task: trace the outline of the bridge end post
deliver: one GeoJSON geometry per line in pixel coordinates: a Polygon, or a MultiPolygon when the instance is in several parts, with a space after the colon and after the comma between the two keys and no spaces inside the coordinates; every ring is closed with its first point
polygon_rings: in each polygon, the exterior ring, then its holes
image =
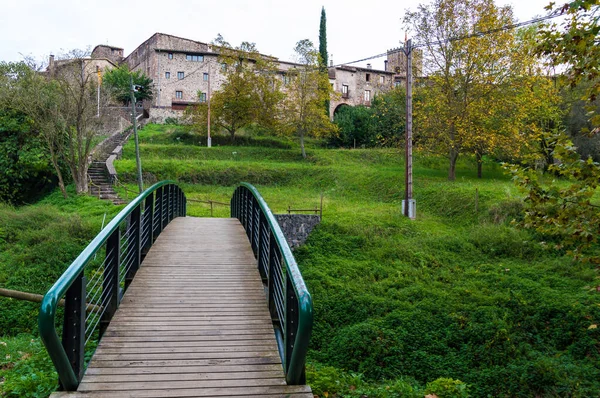
{"type": "Polygon", "coordinates": [[[66,292],[63,328],[62,344],[70,364],[76,377],[78,382],[82,379],[84,371],[85,337],[86,299],[86,279],[82,271],[75,279],[72,284],[66,292]]]}

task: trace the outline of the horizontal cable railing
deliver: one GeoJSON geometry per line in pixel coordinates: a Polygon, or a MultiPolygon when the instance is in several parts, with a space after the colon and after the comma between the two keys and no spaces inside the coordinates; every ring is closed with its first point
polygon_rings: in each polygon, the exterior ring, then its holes
{"type": "Polygon", "coordinates": [[[309,341],[312,332],[313,316],[312,300],[301,275],[296,262],[280,227],[268,206],[254,186],[243,182],[235,191],[231,200],[231,216],[237,218],[244,227],[258,262],[258,268],[261,276],[268,286],[268,302],[286,378],[288,384],[305,384],[305,364],[309,341]]]}
{"type": "Polygon", "coordinates": [[[67,269],[45,295],[41,305],[38,323],[41,338],[57,370],[62,388],[68,391],[76,390],[85,370],[85,353],[94,350],[116,311],[123,296],[138,269],[143,258],[157,237],[172,219],[186,214],[186,199],[181,189],[171,181],[163,181],[152,186],[141,194],[124,208],[92,241],[67,269]],[[66,299],[62,324],[62,342],[56,327],[58,303],[62,298],[66,299]]]}

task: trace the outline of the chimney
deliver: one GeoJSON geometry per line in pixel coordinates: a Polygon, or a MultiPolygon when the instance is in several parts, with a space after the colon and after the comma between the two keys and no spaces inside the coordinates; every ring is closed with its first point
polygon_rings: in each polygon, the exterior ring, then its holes
{"type": "Polygon", "coordinates": [[[372,67],[372,66],[369,62],[367,65],[367,69],[371,69],[372,67]]]}
{"type": "Polygon", "coordinates": [[[388,71],[388,60],[384,60],[384,70],[387,71],[388,71]]]}
{"type": "Polygon", "coordinates": [[[48,70],[51,72],[53,72],[54,68],[54,55],[51,54],[49,57],[49,61],[48,70]]]}

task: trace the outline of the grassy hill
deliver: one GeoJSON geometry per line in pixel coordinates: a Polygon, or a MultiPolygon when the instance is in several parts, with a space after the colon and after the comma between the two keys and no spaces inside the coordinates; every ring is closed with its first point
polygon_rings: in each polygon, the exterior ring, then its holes
{"type": "MultiPolygon", "coordinates": [[[[294,252],[314,300],[316,322],[309,356],[308,377],[314,392],[320,396],[369,397],[422,397],[426,393],[436,393],[440,397],[511,397],[600,396],[600,329],[600,296],[596,291],[599,270],[572,261],[559,252],[547,250],[541,243],[542,238],[514,228],[509,222],[523,213],[518,191],[496,163],[485,162],[483,180],[476,179],[474,162],[462,158],[455,183],[446,181],[446,161],[420,154],[415,155],[414,186],[418,217],[411,222],[399,214],[405,176],[401,149],[325,149],[317,142],[308,143],[308,159],[302,159],[296,142],[262,137],[242,137],[230,146],[225,138],[215,137],[213,149],[198,146],[200,139],[178,126],[147,125],[140,133],[142,161],[147,183],[167,178],[179,180],[189,200],[188,215],[210,216],[209,206],[192,200],[228,202],[239,181],[253,182],[276,214],[289,208],[312,208],[324,198],[323,219],[304,246],[294,252]]],[[[0,286],[43,293],[100,228],[105,212],[109,220],[119,209],[91,197],[75,197],[64,202],[57,192],[36,205],[16,209],[0,207],[0,286]]],[[[0,396],[45,396],[55,385],[55,375],[35,334],[37,306],[3,300],[0,315],[0,396]]],[[[116,166],[127,189],[136,192],[134,150],[130,141],[116,166]]],[[[216,205],[213,216],[229,217],[228,207],[216,205]]]]}
{"type": "MultiPolygon", "coordinates": [[[[597,270],[543,248],[540,238],[512,227],[509,222],[523,211],[517,191],[496,163],[486,162],[482,181],[475,178],[475,165],[465,160],[460,165],[457,181],[447,182],[444,159],[415,155],[414,186],[418,217],[414,222],[399,215],[403,187],[403,159],[400,149],[344,150],[323,149],[314,143],[304,161],[295,143],[243,139],[240,146],[217,146],[210,149],[198,146],[196,138],[180,128],[150,125],[141,133],[143,168],[148,179],[174,179],[182,182],[189,199],[228,201],[236,184],[241,180],[254,183],[275,212],[284,212],[287,207],[303,208],[315,206],[324,194],[323,222],[295,254],[315,302],[316,322],[310,356],[314,391],[352,395],[377,384],[374,394],[394,388],[417,391],[438,378],[452,378],[467,383],[472,396],[600,396],[600,331],[593,326],[600,322],[600,298],[593,287],[599,283],[597,270]]],[[[117,166],[120,173],[131,179],[136,171],[131,142],[117,166]]],[[[208,216],[206,205],[191,203],[189,215],[208,216]]],[[[228,208],[217,209],[215,216],[228,216],[228,208]]]]}

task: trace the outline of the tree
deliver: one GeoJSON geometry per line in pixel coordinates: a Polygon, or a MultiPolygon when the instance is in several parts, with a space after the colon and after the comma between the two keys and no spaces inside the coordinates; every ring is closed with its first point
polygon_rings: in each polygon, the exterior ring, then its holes
{"type": "Polygon", "coordinates": [[[137,87],[134,93],[136,101],[140,101],[150,99],[153,97],[152,90],[152,80],[142,72],[138,70],[134,71],[129,71],[127,64],[123,64],[115,68],[106,71],[102,79],[102,85],[107,88],[113,97],[118,101],[124,105],[128,105],[130,101],[130,76],[133,80],[133,84],[137,87]]]}
{"type": "Polygon", "coordinates": [[[430,5],[419,5],[417,12],[408,12],[404,20],[405,24],[414,32],[419,42],[425,43],[424,65],[429,71],[429,80],[420,90],[423,97],[422,106],[414,108],[420,143],[433,152],[447,155],[449,162],[448,178],[453,181],[456,176],[456,161],[462,152],[478,152],[479,145],[474,142],[485,140],[487,148],[494,143],[493,135],[480,129],[482,125],[477,108],[494,107],[494,98],[504,82],[515,74],[516,65],[512,56],[514,48],[514,36],[511,31],[498,29],[512,21],[512,10],[508,6],[500,8],[494,5],[493,0],[434,0],[430,5]],[[472,35],[477,32],[485,32],[497,29],[496,33],[477,36],[472,35]]]}
{"type": "MultiPolygon", "coordinates": [[[[277,78],[277,70],[273,60],[259,53],[254,43],[244,42],[238,47],[234,48],[219,35],[212,44],[219,46],[219,60],[225,80],[219,91],[214,92],[211,98],[211,125],[217,129],[225,129],[233,140],[240,129],[255,124],[263,128],[271,130],[276,129],[279,121],[279,105],[283,95],[280,90],[280,82],[277,78]]],[[[188,113],[196,129],[204,131],[207,121],[207,115],[208,107],[204,104],[200,104],[191,109],[188,113]]]]}
{"type": "MultiPolygon", "coordinates": [[[[3,91],[7,93],[10,106],[30,118],[38,130],[50,155],[51,161],[57,176],[59,185],[64,197],[67,196],[61,164],[65,165],[75,184],[77,193],[86,193],[88,189],[87,173],[90,153],[94,137],[102,128],[105,119],[97,116],[98,96],[96,72],[87,58],[85,52],[73,50],[52,69],[43,74],[29,67],[21,68],[17,71],[3,77],[3,91]]],[[[100,97],[100,106],[106,103],[107,98],[103,93],[100,97]]]]}
{"type": "Polygon", "coordinates": [[[319,136],[337,130],[323,111],[323,104],[332,94],[327,75],[320,72],[318,61],[318,54],[310,40],[305,39],[298,42],[295,49],[299,66],[288,71],[290,82],[286,88],[286,96],[284,102],[284,112],[285,118],[284,131],[289,134],[296,134],[300,140],[302,156],[306,158],[304,140],[306,135],[319,136]],[[322,89],[325,85],[329,88],[326,92],[322,89]]]}
{"type": "MultiPolygon", "coordinates": [[[[320,25],[319,34],[319,63],[322,73],[327,74],[328,72],[328,59],[327,42],[326,19],[326,15],[325,10],[323,5],[321,13],[320,25]]],[[[326,114],[329,115],[330,107],[330,102],[329,98],[327,98],[324,105],[326,114]]],[[[328,91],[328,87],[323,87],[323,92],[328,91]]]]}
{"type": "MultiPolygon", "coordinates": [[[[565,250],[578,259],[600,264],[600,256],[597,249],[598,237],[600,233],[600,208],[594,198],[600,179],[600,165],[588,157],[585,161],[581,158],[572,144],[559,129],[545,134],[546,140],[551,143],[552,153],[557,162],[549,166],[551,171],[563,177],[563,181],[545,181],[531,164],[523,166],[517,165],[508,166],[515,181],[525,192],[526,211],[522,225],[546,236],[553,242],[556,248],[565,250]]],[[[576,87],[586,80],[586,100],[592,105],[600,91],[599,50],[600,39],[599,32],[600,5],[594,0],[575,0],[556,9],[567,17],[561,29],[554,23],[540,32],[538,50],[540,55],[549,57],[554,65],[565,65],[568,69],[565,76],[569,86],[576,87]]],[[[593,131],[597,132],[600,126],[600,118],[595,114],[591,114],[589,121],[593,131]]]]}

